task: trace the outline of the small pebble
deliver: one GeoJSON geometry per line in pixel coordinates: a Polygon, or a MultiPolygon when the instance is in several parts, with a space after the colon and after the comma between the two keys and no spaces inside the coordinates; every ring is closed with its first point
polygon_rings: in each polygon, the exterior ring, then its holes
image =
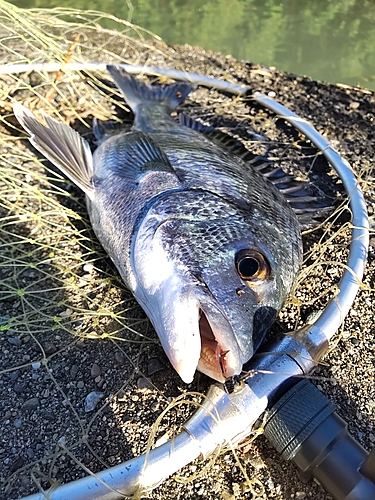
{"type": "Polygon", "coordinates": [[[26,387],[25,388],[25,384],[21,382],[18,382],[14,385],[13,389],[16,394],[20,394],[24,392],[26,387]]]}
{"type": "Polygon", "coordinates": [[[84,386],[84,382],[82,381],[78,381],[77,386],[78,389],[82,389],[84,386]]]}
{"type": "Polygon", "coordinates": [[[22,420],[20,419],[15,419],[14,421],[14,425],[16,428],[20,428],[22,425],[22,420]]]}
{"type": "Polygon", "coordinates": [[[352,101],[349,105],[350,108],[353,109],[358,109],[360,105],[358,102],[354,101],[352,101]]]}
{"type": "Polygon", "coordinates": [[[96,363],[94,363],[91,368],[91,377],[95,379],[97,377],[101,375],[101,370],[98,364],[96,363]]]}
{"type": "Polygon", "coordinates": [[[85,412],[89,412],[94,410],[96,406],[104,396],[104,393],[100,392],[93,391],[87,395],[85,399],[84,406],[85,412]]]}
{"type": "Polygon", "coordinates": [[[68,307],[67,309],[63,311],[58,315],[63,318],[69,317],[72,313],[72,312],[68,307]]]}
{"type": "Polygon", "coordinates": [[[86,350],[86,346],[85,339],[79,339],[76,344],[77,348],[78,348],[82,350],[86,350]]]}
{"type": "Polygon", "coordinates": [[[300,491],[295,493],[295,499],[298,500],[302,500],[306,498],[306,494],[307,493],[303,492],[300,491]]]}
{"type": "Polygon", "coordinates": [[[34,370],[38,370],[40,368],[41,364],[40,362],[36,362],[32,364],[32,369],[34,370]]]}
{"type": "Polygon", "coordinates": [[[83,270],[88,273],[91,273],[93,271],[94,267],[92,263],[88,263],[83,266],[83,270]]]}
{"type": "Polygon", "coordinates": [[[42,85],[43,81],[42,75],[35,71],[32,71],[29,75],[29,81],[31,86],[33,87],[42,85]]]}
{"type": "Polygon", "coordinates": [[[150,376],[162,370],[164,367],[163,365],[158,358],[151,358],[149,361],[147,371],[148,369],[148,375],[150,376]]]}
{"type": "Polygon", "coordinates": [[[117,394],[117,397],[119,401],[123,401],[126,400],[126,393],[121,389],[120,389],[117,394]]]}
{"type": "Polygon", "coordinates": [[[275,487],[274,483],[270,477],[265,483],[267,487],[271,490],[273,490],[275,487]]]}
{"type": "Polygon", "coordinates": [[[46,355],[50,355],[55,353],[56,351],[57,353],[57,347],[52,342],[48,341],[47,341],[43,344],[43,348],[46,355]]]}
{"type": "Polygon", "coordinates": [[[25,462],[23,458],[21,457],[20,457],[10,466],[9,470],[9,474],[12,474],[23,466],[25,462]]]}
{"type": "Polygon", "coordinates": [[[36,410],[39,405],[39,398],[35,397],[29,399],[24,402],[21,408],[23,410],[36,410]]]}
{"type": "Polygon", "coordinates": [[[74,364],[74,365],[71,366],[70,371],[70,377],[71,379],[75,379],[76,376],[78,372],[79,368],[78,366],[74,364]]]}
{"type": "Polygon", "coordinates": [[[114,357],[116,362],[120,365],[124,364],[125,360],[125,357],[121,351],[116,351],[114,357]]]}
{"type": "Polygon", "coordinates": [[[137,385],[138,389],[149,389],[153,388],[153,384],[152,383],[149,379],[144,377],[141,377],[137,379],[137,385]]]}
{"type": "Polygon", "coordinates": [[[18,379],[19,375],[19,371],[17,370],[14,371],[9,373],[9,377],[11,381],[14,381],[18,379]]]}
{"type": "Polygon", "coordinates": [[[22,343],[20,338],[18,337],[11,337],[7,339],[10,344],[18,347],[21,346],[22,343]]]}

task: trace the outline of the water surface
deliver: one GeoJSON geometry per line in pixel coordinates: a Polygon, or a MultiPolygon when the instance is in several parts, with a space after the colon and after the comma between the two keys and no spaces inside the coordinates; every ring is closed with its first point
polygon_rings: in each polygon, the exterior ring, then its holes
{"type": "Polygon", "coordinates": [[[169,44],[190,44],[232,55],[237,58],[247,60],[298,74],[304,74],[316,79],[335,83],[340,82],[352,85],[358,84],[375,90],[375,0],[287,0],[283,2],[272,0],[102,0],[12,0],[18,7],[66,7],[101,10],[137,24],[159,35],[169,44]]]}

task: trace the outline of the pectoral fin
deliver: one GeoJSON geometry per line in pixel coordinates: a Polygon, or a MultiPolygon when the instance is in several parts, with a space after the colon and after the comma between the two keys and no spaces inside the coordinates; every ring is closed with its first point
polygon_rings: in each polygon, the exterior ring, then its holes
{"type": "Polygon", "coordinates": [[[29,110],[17,102],[13,107],[14,114],[22,126],[30,135],[29,139],[32,145],[58,168],[91,198],[93,197],[94,189],[92,182],[93,172],[93,165],[92,154],[89,145],[85,139],[80,136],[77,132],[67,125],[54,119],[48,115],[44,115],[46,125],[41,124],[29,110]]]}

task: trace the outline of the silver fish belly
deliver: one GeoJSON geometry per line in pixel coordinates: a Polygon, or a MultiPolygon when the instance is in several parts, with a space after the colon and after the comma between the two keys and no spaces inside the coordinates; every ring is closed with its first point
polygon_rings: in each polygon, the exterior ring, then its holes
{"type": "Polygon", "coordinates": [[[68,126],[46,115],[44,126],[25,108],[17,104],[14,110],[19,121],[29,134],[31,143],[85,192],[91,222],[98,239],[117,267],[125,283],[148,315],[172,364],[185,382],[191,382],[196,369],[220,381],[240,373],[243,364],[251,358],[290,292],[301,264],[302,250],[300,227],[296,216],[285,198],[276,187],[237,155],[203,132],[191,122],[177,122],[169,115],[194,88],[190,84],[150,85],[141,82],[115,66],[107,66],[109,71],[136,116],[130,133],[97,122],[93,128],[99,144],[93,155],[86,141],[68,126]]]}

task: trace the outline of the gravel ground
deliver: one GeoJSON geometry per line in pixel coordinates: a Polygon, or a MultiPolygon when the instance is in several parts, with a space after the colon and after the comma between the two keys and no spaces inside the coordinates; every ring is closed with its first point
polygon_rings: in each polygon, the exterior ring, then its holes
{"type": "MultiPolygon", "coordinates": [[[[93,143],[89,127],[94,116],[102,118],[113,114],[128,118],[115,96],[107,96],[100,81],[94,85],[90,74],[62,78],[51,96],[51,76],[31,72],[16,78],[4,76],[0,104],[1,201],[0,206],[1,241],[0,278],[3,284],[0,306],[0,343],[3,361],[0,376],[0,499],[14,499],[37,491],[39,483],[45,488],[85,476],[85,468],[95,472],[144,453],[152,424],[174,398],[191,391],[206,393],[211,381],[198,373],[193,383],[185,386],[173,371],[149,323],[122,284],[90,229],[82,194],[40,159],[21,135],[11,114],[11,98],[37,109],[43,107],[50,112],[54,108],[93,143]]],[[[273,97],[313,124],[326,136],[359,175],[372,221],[375,200],[373,179],[375,94],[364,89],[329,85],[188,46],[170,47],[156,41],[131,43],[113,32],[106,52],[102,50],[106,33],[90,31],[90,44],[83,34],[80,57],[87,60],[126,61],[182,69],[241,83],[273,97]]],[[[185,112],[240,138],[247,147],[258,153],[268,153],[278,164],[302,178],[309,177],[317,190],[332,198],[336,206],[342,206],[336,218],[304,236],[306,262],[293,299],[286,305],[270,335],[303,325],[309,315],[324,308],[340,277],[350,241],[349,216],[340,182],[321,156],[300,134],[248,99],[236,98],[200,87],[186,104],[185,112]],[[268,138],[257,142],[254,133],[268,138]]],[[[340,416],[347,421],[351,434],[369,451],[375,444],[375,361],[374,324],[375,308],[373,299],[375,237],[372,237],[367,268],[361,290],[344,324],[315,374],[314,382],[335,405],[340,416]]],[[[165,482],[148,495],[152,499],[247,499],[256,497],[244,488],[245,478],[232,452],[222,453],[213,463],[196,461],[165,482]]],[[[304,482],[293,465],[282,460],[261,435],[254,442],[238,449],[238,459],[250,478],[256,478],[264,488],[259,498],[322,500],[331,498],[315,480],[304,482]]],[[[187,402],[178,411],[170,409],[157,431],[156,439],[173,435],[193,412],[198,396],[186,396],[187,402]]],[[[14,39],[12,43],[19,54],[32,49],[14,39]]],[[[57,27],[50,25],[50,36],[56,39],[57,27]]],[[[3,59],[14,60],[8,46],[3,59]]]]}

